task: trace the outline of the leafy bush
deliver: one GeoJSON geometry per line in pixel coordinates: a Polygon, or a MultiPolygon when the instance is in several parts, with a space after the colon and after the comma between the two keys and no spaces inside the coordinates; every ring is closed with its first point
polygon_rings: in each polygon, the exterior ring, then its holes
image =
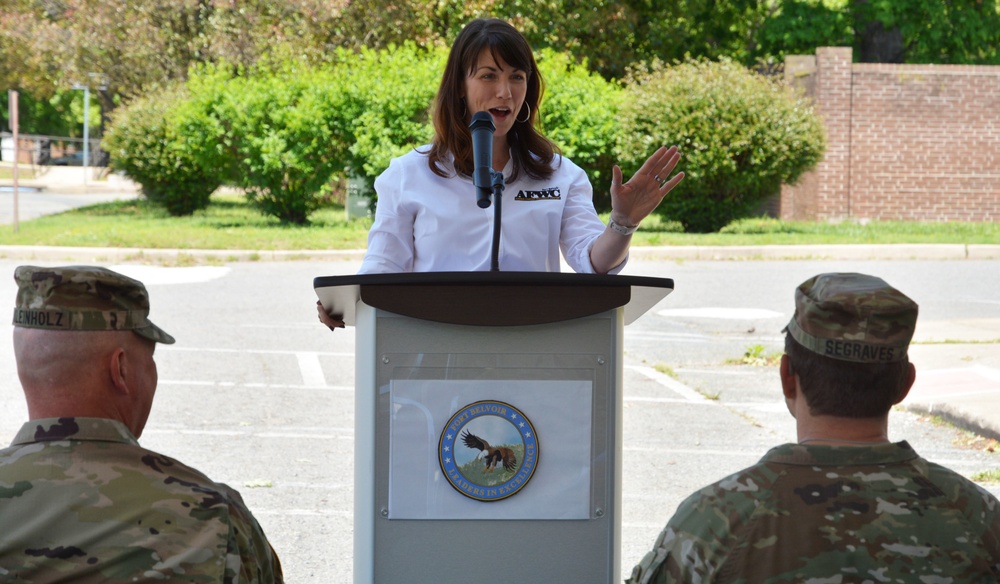
{"type": "Polygon", "coordinates": [[[422,49],[411,43],[375,51],[366,49],[356,52],[341,51],[338,55],[333,91],[328,94],[328,106],[333,109],[333,122],[336,134],[348,145],[344,164],[362,174],[371,181],[387,168],[391,159],[419,146],[429,143],[433,136],[430,109],[441,79],[447,54],[443,48],[422,49]]]}
{"type": "Polygon", "coordinates": [[[141,185],[143,194],[153,203],[163,207],[173,216],[189,215],[208,206],[210,195],[220,186],[220,180],[214,173],[206,172],[193,154],[178,123],[177,111],[185,106],[186,94],[182,89],[175,88],[138,99],[115,111],[112,123],[103,140],[102,147],[110,154],[112,167],[123,172],[141,185]]]}
{"type": "MultiPolygon", "coordinates": [[[[348,145],[344,164],[359,171],[370,181],[387,168],[391,159],[430,141],[434,135],[429,113],[447,60],[447,48],[438,47],[425,50],[408,43],[398,47],[392,46],[380,51],[362,50],[354,53],[342,51],[338,54],[334,86],[324,94],[327,108],[334,112],[331,122],[335,134],[348,145]]],[[[564,154],[586,170],[595,189],[595,200],[599,208],[610,208],[609,190],[618,103],[622,92],[619,87],[588,71],[585,64],[578,64],[567,54],[543,49],[536,56],[547,86],[541,116],[543,131],[560,146],[564,154]]]]}
{"type": "Polygon", "coordinates": [[[189,83],[192,95],[192,107],[197,113],[184,120],[183,124],[198,158],[206,167],[218,169],[225,182],[243,188],[250,202],[265,214],[274,216],[285,222],[301,224],[307,223],[309,214],[318,208],[330,187],[331,177],[338,168],[337,150],[340,145],[330,128],[329,113],[323,106],[322,91],[330,87],[330,73],[288,63],[269,65],[232,78],[218,67],[205,67],[192,72],[189,83]]]}
{"type": "MultiPolygon", "coordinates": [[[[288,60],[262,63],[251,70],[238,70],[226,64],[203,65],[192,68],[184,93],[177,93],[158,110],[127,119],[128,132],[171,146],[185,160],[176,169],[197,175],[204,183],[240,186],[256,209],[290,223],[302,224],[323,203],[334,177],[348,169],[372,182],[388,166],[391,159],[430,141],[434,133],[429,113],[448,54],[444,47],[424,49],[410,43],[378,50],[338,51],[329,65],[319,68],[288,60]],[[174,138],[166,140],[167,127],[174,138]],[[156,128],[147,127],[158,119],[156,128]]],[[[568,55],[543,50],[539,59],[549,86],[543,109],[543,127],[569,157],[586,170],[595,188],[597,207],[610,209],[609,188],[617,108],[622,91],[574,62],[568,55]]],[[[141,103],[144,113],[152,104],[141,103]]]]}
{"type": "Polygon", "coordinates": [[[589,71],[586,63],[576,63],[569,54],[544,49],[535,55],[546,85],[542,106],[541,119],[543,132],[561,148],[562,153],[585,170],[594,189],[594,203],[599,211],[610,211],[610,192],[611,168],[614,163],[613,149],[616,141],[617,118],[622,92],[620,87],[589,71]]]}
{"type": "Polygon", "coordinates": [[[804,99],[795,97],[789,89],[728,60],[717,62],[693,61],[667,68],[656,64],[647,71],[635,73],[630,80],[621,112],[621,132],[617,147],[623,166],[636,170],[653,149],[662,144],[678,144],[682,157],[678,168],[686,173],[684,181],[669,193],[657,210],[666,217],[681,222],[686,232],[716,232],[734,219],[748,216],[762,201],[778,192],[782,183],[792,183],[821,159],[825,146],[825,138],[821,121],[804,99]]]}
{"type": "Polygon", "coordinates": [[[228,183],[244,188],[250,201],[263,212],[291,223],[303,224],[324,200],[334,176],[350,168],[372,180],[387,167],[391,158],[430,140],[431,133],[428,112],[443,67],[444,53],[429,53],[410,44],[381,50],[339,51],[332,66],[316,68],[289,61],[263,64],[252,71],[234,77],[225,67],[207,66],[194,70],[188,83],[195,109],[203,112],[186,120],[183,124],[200,161],[208,168],[220,168],[228,183]]]}

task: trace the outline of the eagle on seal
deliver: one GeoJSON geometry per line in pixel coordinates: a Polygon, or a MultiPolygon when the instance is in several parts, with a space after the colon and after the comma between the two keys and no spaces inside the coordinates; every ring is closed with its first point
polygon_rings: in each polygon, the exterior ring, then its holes
{"type": "Polygon", "coordinates": [[[515,453],[510,448],[504,447],[493,447],[488,442],[465,430],[461,437],[464,443],[467,447],[480,450],[481,452],[478,456],[484,458],[486,466],[483,473],[493,472],[498,462],[501,462],[504,469],[511,471],[515,470],[516,460],[515,453]]]}

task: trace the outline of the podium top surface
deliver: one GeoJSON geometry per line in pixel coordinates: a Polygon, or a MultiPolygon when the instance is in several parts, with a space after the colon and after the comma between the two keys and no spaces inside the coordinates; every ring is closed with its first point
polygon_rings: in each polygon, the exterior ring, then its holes
{"type": "Polygon", "coordinates": [[[426,272],[419,273],[371,274],[315,277],[313,283],[317,297],[329,312],[341,315],[346,324],[355,325],[355,307],[359,300],[370,306],[411,317],[440,322],[481,326],[507,326],[550,323],[593,315],[624,306],[624,323],[629,325],[674,290],[673,279],[635,276],[537,272],[426,272]]]}

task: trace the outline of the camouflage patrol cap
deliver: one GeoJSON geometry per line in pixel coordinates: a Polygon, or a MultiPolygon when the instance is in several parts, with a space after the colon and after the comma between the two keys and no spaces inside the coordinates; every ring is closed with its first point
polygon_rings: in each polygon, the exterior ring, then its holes
{"type": "Polygon", "coordinates": [[[829,273],[818,275],[801,284],[795,291],[795,313],[785,330],[800,344],[810,351],[835,359],[863,363],[880,363],[897,362],[905,359],[909,343],[914,333],[918,311],[917,304],[880,278],[856,273],[829,273]]]}
{"type": "Polygon", "coordinates": [[[14,277],[18,287],[13,325],[21,327],[57,330],[99,331],[130,330],[143,337],[160,343],[171,344],[175,342],[174,338],[148,320],[149,302],[147,291],[141,282],[105,268],[92,266],[39,267],[21,266],[15,269],[14,277]]]}

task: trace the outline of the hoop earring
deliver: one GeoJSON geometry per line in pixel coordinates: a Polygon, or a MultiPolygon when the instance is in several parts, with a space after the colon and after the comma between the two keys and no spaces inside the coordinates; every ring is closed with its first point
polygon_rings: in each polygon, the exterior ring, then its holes
{"type": "Polygon", "coordinates": [[[515,118],[515,121],[521,123],[525,123],[529,121],[531,113],[530,106],[527,102],[524,102],[524,104],[527,109],[527,114],[523,120],[515,118]]]}

